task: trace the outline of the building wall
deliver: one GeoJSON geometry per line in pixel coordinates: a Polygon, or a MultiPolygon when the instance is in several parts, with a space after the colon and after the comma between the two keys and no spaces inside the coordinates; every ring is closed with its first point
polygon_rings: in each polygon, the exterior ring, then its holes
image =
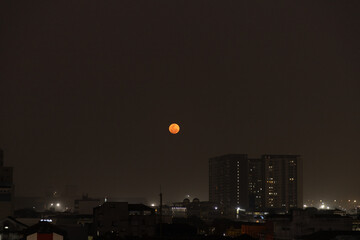
{"type": "Polygon", "coordinates": [[[297,167],[297,190],[296,188],[297,194],[297,198],[296,207],[301,208],[303,207],[303,161],[301,157],[299,156],[296,161],[297,167]]]}
{"type": "Polygon", "coordinates": [[[37,240],[53,240],[53,234],[51,233],[38,233],[37,236],[37,240]]]}
{"type": "Polygon", "coordinates": [[[274,235],[275,239],[300,239],[301,236],[309,235],[319,231],[352,231],[352,224],[353,220],[348,217],[344,217],[336,215],[328,214],[319,214],[316,210],[314,211],[298,209],[299,210],[294,210],[290,216],[282,216],[278,218],[271,219],[268,221],[273,223],[274,231],[274,235]]]}
{"type": "Polygon", "coordinates": [[[28,235],[26,238],[26,240],[37,240],[37,233],[33,233],[35,234],[28,235]]]}
{"type": "Polygon", "coordinates": [[[14,195],[13,174],[13,168],[11,167],[4,167],[3,164],[3,153],[1,149],[0,151],[0,219],[13,215],[14,207],[14,195]]]}
{"type": "Polygon", "coordinates": [[[90,200],[75,200],[75,209],[74,209],[76,213],[81,214],[93,214],[93,209],[101,204],[101,201],[98,199],[92,199],[90,200]]]}
{"type": "Polygon", "coordinates": [[[26,238],[26,240],[62,240],[64,239],[63,236],[60,235],[55,233],[33,233],[35,234],[28,235],[26,238]]]}
{"type": "Polygon", "coordinates": [[[63,240],[63,237],[59,235],[58,236],[62,237],[60,238],[53,238],[53,234],[51,233],[33,233],[35,234],[28,235],[26,238],[26,240],[63,240]]]}
{"type": "Polygon", "coordinates": [[[60,234],[53,233],[53,240],[63,240],[63,236],[59,235],[60,234]]]}
{"type": "Polygon", "coordinates": [[[13,183],[13,168],[11,167],[0,166],[0,185],[11,186],[13,183]]]}
{"type": "Polygon", "coordinates": [[[101,236],[108,232],[112,231],[119,234],[121,236],[125,236],[129,235],[128,222],[129,211],[128,210],[128,202],[107,202],[100,206],[101,207],[94,208],[94,226],[96,230],[96,235],[101,236]]]}
{"type": "Polygon", "coordinates": [[[0,201],[0,218],[4,218],[10,216],[14,215],[13,214],[13,203],[10,201],[0,201]]]}
{"type": "MultiPolygon", "coordinates": [[[[192,202],[188,201],[185,201],[177,203],[173,203],[173,205],[171,208],[173,213],[172,217],[181,217],[183,218],[195,216],[200,218],[201,219],[206,221],[211,220],[215,218],[220,218],[225,216],[222,215],[224,212],[223,206],[209,201],[200,201],[199,199],[195,198],[192,202]],[[175,211],[177,207],[177,211],[181,210],[181,214],[178,213],[176,216],[174,213],[174,209],[175,211]]],[[[163,211],[164,213],[164,209],[163,207],[163,211]]]]}
{"type": "Polygon", "coordinates": [[[117,235],[121,237],[139,237],[154,236],[156,227],[156,216],[154,210],[151,208],[141,204],[130,204],[129,206],[127,202],[107,202],[94,209],[94,230],[97,237],[101,237],[107,234],[113,234],[117,235]]]}
{"type": "Polygon", "coordinates": [[[136,237],[153,236],[155,235],[156,223],[156,216],[154,215],[131,215],[133,216],[129,216],[129,221],[131,236],[136,237]]]}
{"type": "Polygon", "coordinates": [[[0,233],[0,240],[22,240],[23,238],[23,236],[21,234],[17,233],[0,233]]]}
{"type": "Polygon", "coordinates": [[[3,151],[4,150],[0,149],[0,166],[3,166],[3,158],[4,156],[3,151]]]}
{"type": "Polygon", "coordinates": [[[266,232],[266,226],[264,224],[252,225],[243,224],[241,227],[241,234],[246,234],[250,236],[255,239],[257,239],[263,234],[266,232]]]}

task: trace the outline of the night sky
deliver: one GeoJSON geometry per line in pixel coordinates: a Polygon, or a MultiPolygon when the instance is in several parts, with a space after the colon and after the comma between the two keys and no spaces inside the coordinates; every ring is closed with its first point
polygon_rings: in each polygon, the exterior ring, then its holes
{"type": "Polygon", "coordinates": [[[219,1],[207,0],[185,1],[176,0],[142,1],[58,1],[36,0],[32,1],[1,1],[0,6],[0,148],[4,148],[5,164],[14,167],[14,178],[17,196],[40,196],[51,186],[60,188],[65,185],[77,185],[80,193],[87,193],[91,196],[144,197],[151,201],[157,199],[161,183],[165,201],[180,201],[188,194],[201,200],[208,200],[208,158],[229,153],[247,153],[252,157],[258,157],[262,154],[301,154],[304,161],[304,200],[311,198],[360,198],[360,156],[360,0],[280,1],[219,1]],[[181,126],[180,134],[172,135],[167,131],[171,122],[176,122],[181,126]]]}

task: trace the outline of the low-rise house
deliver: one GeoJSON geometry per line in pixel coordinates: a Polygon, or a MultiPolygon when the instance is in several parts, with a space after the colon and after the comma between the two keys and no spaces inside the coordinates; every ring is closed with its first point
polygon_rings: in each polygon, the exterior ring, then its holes
{"type": "Polygon", "coordinates": [[[3,240],[18,240],[22,239],[23,235],[23,232],[28,226],[22,223],[11,217],[7,217],[1,220],[0,221],[0,239],[3,240]]]}
{"type": "Polygon", "coordinates": [[[302,209],[294,209],[288,214],[275,215],[271,215],[267,217],[267,221],[273,225],[274,233],[274,239],[301,239],[302,236],[309,235],[321,231],[352,231],[352,218],[335,214],[323,214],[319,212],[316,208],[308,208],[304,210],[302,209]]]}
{"type": "Polygon", "coordinates": [[[156,221],[155,210],[142,204],[129,204],[126,202],[107,202],[98,207],[94,208],[94,237],[99,238],[109,234],[121,237],[139,237],[154,236],[156,229],[156,221]]]}
{"type": "Polygon", "coordinates": [[[67,240],[67,235],[66,231],[62,229],[47,221],[40,221],[40,222],[32,226],[25,230],[25,239],[28,240],[67,240]]]}

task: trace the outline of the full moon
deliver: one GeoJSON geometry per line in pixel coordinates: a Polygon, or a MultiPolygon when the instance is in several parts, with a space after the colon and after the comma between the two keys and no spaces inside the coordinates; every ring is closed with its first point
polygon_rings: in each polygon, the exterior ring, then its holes
{"type": "Polygon", "coordinates": [[[180,130],[180,128],[178,124],[174,123],[172,123],[169,127],[169,132],[172,134],[177,134],[180,130]]]}

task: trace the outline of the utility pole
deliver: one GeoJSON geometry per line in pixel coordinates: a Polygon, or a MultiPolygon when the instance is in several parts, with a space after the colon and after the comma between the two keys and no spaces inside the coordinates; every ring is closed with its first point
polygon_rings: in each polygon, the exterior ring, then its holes
{"type": "Polygon", "coordinates": [[[160,195],[159,193],[160,199],[160,209],[159,207],[160,215],[159,226],[159,230],[160,234],[159,232],[161,239],[163,234],[162,231],[162,206],[163,208],[162,203],[163,205],[162,200],[162,195],[161,184],[160,186],[160,195]]]}

